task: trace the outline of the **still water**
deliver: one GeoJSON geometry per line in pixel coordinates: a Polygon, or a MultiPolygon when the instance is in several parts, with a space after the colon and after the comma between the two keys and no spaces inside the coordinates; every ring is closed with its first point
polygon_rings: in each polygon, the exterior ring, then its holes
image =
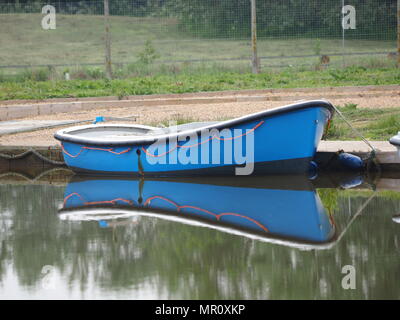
{"type": "MultiPolygon", "coordinates": [[[[347,177],[340,179],[334,175],[311,180],[306,177],[265,177],[242,179],[205,179],[145,180],[72,176],[64,182],[43,179],[34,182],[10,177],[0,183],[0,299],[351,299],[400,299],[400,224],[395,222],[400,210],[400,194],[393,189],[374,191],[377,181],[372,184],[362,177],[347,177]],[[342,282],[346,274],[341,271],[345,265],[353,266],[355,289],[343,289],[342,282]]],[[[400,185],[393,179],[388,185],[400,185]]]]}

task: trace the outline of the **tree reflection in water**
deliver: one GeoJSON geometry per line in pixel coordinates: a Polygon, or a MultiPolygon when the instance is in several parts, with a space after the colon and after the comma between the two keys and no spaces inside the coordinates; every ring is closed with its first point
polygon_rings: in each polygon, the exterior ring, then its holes
{"type": "MultiPolygon", "coordinates": [[[[140,217],[137,223],[102,229],[96,221],[75,222],[63,221],[58,218],[57,211],[63,202],[64,187],[49,185],[9,185],[0,185],[0,278],[3,285],[6,273],[13,271],[19,280],[14,286],[26,291],[41,292],[42,266],[53,265],[62,276],[62,281],[57,283],[67,288],[78,287],[89,299],[91,292],[123,293],[123,297],[130,298],[130,292],[144,287],[151,288],[150,297],[155,298],[162,297],[184,299],[312,299],[326,298],[330,299],[367,298],[379,299],[400,298],[398,284],[400,279],[399,238],[399,225],[392,222],[392,215],[399,212],[400,197],[377,196],[349,229],[343,239],[329,250],[317,250],[305,251],[261,242],[207,228],[202,228],[150,217],[140,217]],[[341,267],[348,264],[354,265],[357,271],[357,290],[343,290],[341,286],[341,267]]],[[[336,222],[342,230],[353,214],[367,198],[363,192],[340,192],[334,213],[336,222]]],[[[8,292],[3,292],[1,296],[6,297],[8,292]]]]}

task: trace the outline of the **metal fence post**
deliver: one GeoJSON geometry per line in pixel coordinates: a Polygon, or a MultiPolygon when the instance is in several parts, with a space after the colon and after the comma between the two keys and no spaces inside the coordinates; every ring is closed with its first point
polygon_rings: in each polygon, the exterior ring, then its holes
{"type": "Polygon", "coordinates": [[[400,68],[400,0],[397,0],[397,67],[400,68]]]}
{"type": "Polygon", "coordinates": [[[260,62],[258,58],[257,51],[257,32],[256,11],[256,0],[250,0],[251,2],[251,23],[252,43],[252,70],[253,74],[256,74],[260,73],[260,62]]]}
{"type": "Polygon", "coordinates": [[[112,74],[111,55],[111,41],[110,32],[109,11],[109,0],[104,0],[104,11],[105,31],[105,60],[106,76],[109,80],[110,79],[112,78],[112,74]]]}
{"type": "Polygon", "coordinates": [[[342,10],[341,8],[342,16],[342,68],[345,68],[345,28],[343,24],[344,16],[343,7],[344,9],[345,4],[344,0],[342,0],[342,10]]]}

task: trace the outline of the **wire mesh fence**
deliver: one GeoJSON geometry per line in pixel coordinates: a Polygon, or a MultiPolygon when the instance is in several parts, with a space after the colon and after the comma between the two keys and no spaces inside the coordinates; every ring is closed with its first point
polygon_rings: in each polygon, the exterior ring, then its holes
{"type": "MultiPolygon", "coordinates": [[[[111,49],[114,76],[147,72],[175,73],[189,68],[209,68],[214,70],[220,68],[238,71],[251,71],[252,45],[250,0],[109,0],[111,49]]],[[[381,66],[396,66],[397,0],[256,0],[257,34],[257,52],[262,72],[273,68],[288,67],[311,68],[315,69],[347,66],[356,64],[368,67],[381,66]]],[[[0,72],[18,72],[21,68],[44,67],[67,71],[72,68],[79,74],[79,68],[92,67],[90,77],[101,76],[105,58],[104,0],[82,1],[33,1],[24,0],[0,1],[0,72]]]]}

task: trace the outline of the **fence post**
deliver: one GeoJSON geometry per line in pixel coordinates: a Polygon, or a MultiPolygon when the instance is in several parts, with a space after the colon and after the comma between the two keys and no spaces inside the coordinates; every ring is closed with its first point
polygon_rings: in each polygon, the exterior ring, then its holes
{"type": "Polygon", "coordinates": [[[345,1],[343,0],[342,1],[342,10],[341,8],[342,16],[342,68],[345,68],[345,31],[344,20],[345,14],[343,10],[345,5],[345,1]]]}
{"type": "Polygon", "coordinates": [[[109,11],[109,0],[104,0],[104,11],[105,31],[105,60],[106,76],[109,80],[110,79],[112,78],[112,74],[111,55],[111,41],[110,32],[109,11]]]}
{"type": "Polygon", "coordinates": [[[400,68],[400,0],[397,0],[397,67],[400,68]]]}
{"type": "Polygon", "coordinates": [[[250,0],[251,2],[251,23],[252,43],[252,74],[256,74],[260,73],[260,62],[258,58],[257,51],[257,32],[256,11],[256,0],[250,0]]]}

